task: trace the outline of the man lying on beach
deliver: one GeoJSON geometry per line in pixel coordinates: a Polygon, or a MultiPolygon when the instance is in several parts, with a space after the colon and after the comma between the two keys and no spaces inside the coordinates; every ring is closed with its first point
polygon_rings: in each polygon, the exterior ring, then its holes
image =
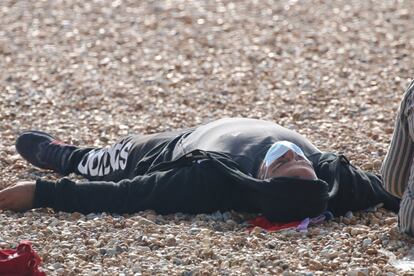
{"type": "Polygon", "coordinates": [[[66,144],[43,132],[31,131],[21,133],[16,142],[16,148],[21,156],[36,167],[52,170],[62,175],[74,173],[84,177],[89,181],[77,182],[64,178],[57,181],[39,180],[21,183],[0,191],[0,209],[19,211],[42,207],[50,207],[57,211],[89,213],[94,212],[131,213],[151,209],[161,214],[180,212],[196,214],[230,210],[263,214],[270,221],[285,222],[316,216],[327,210],[338,216],[343,215],[348,211],[362,210],[380,204],[388,209],[398,213],[400,200],[383,189],[380,176],[361,170],[350,164],[345,156],[327,152],[322,152],[303,136],[298,133],[271,122],[261,120],[240,118],[226,118],[193,128],[148,135],[133,135],[125,137],[109,148],[83,148],[66,144]]]}

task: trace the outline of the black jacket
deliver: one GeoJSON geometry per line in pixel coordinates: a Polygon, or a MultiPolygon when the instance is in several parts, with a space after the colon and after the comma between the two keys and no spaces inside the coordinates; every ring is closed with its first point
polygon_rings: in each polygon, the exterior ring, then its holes
{"type": "Polygon", "coordinates": [[[399,207],[399,200],[386,192],[382,187],[380,178],[374,174],[361,171],[350,164],[344,156],[321,152],[302,136],[275,124],[258,120],[244,119],[224,119],[197,128],[182,132],[157,144],[151,144],[145,152],[142,145],[136,147],[139,151],[134,171],[130,178],[116,182],[96,181],[76,183],[66,178],[53,182],[38,180],[35,195],[35,207],[51,207],[57,210],[82,213],[101,212],[131,213],[148,209],[164,214],[176,212],[197,213],[232,210],[258,213],[262,213],[272,221],[290,221],[315,216],[327,209],[338,215],[342,215],[349,211],[362,210],[382,202],[387,209],[397,212],[399,207]],[[299,145],[312,162],[319,181],[276,178],[269,180],[260,180],[255,177],[261,161],[270,145],[279,140],[289,140],[299,145]]]}

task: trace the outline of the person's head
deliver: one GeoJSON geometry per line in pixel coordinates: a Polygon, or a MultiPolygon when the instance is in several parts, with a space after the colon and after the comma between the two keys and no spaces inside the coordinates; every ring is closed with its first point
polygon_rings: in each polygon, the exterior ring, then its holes
{"type": "Polygon", "coordinates": [[[303,152],[296,144],[286,141],[279,141],[272,145],[268,151],[259,170],[258,177],[260,179],[265,179],[277,177],[289,177],[303,179],[314,180],[318,179],[311,162],[307,159],[303,152]]]}

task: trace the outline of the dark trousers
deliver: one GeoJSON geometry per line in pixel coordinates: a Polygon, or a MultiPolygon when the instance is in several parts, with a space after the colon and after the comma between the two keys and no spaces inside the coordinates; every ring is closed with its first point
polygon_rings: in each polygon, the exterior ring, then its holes
{"type": "Polygon", "coordinates": [[[149,165],[156,161],[157,157],[166,145],[189,130],[174,131],[147,135],[131,135],[124,137],[115,143],[108,147],[102,148],[81,148],[77,149],[71,154],[69,164],[68,173],[74,173],[82,176],[89,180],[110,181],[119,181],[123,179],[131,179],[145,172],[149,165]]]}

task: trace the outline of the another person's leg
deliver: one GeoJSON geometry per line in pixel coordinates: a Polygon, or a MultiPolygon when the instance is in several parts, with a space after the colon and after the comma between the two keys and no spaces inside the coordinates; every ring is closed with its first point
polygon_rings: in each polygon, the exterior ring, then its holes
{"type": "Polygon", "coordinates": [[[414,164],[413,160],[414,156],[414,80],[408,88],[401,103],[396,120],[395,127],[393,135],[388,152],[383,163],[381,171],[383,183],[386,190],[396,196],[402,198],[399,214],[399,222],[400,228],[403,232],[414,235],[414,198],[413,194],[414,190],[414,164]]]}

